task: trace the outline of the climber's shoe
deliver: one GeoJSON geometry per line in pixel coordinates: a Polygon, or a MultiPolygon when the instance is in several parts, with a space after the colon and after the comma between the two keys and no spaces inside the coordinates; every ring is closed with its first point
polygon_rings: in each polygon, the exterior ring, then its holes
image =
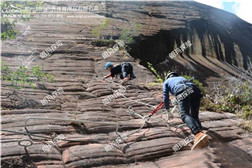
{"type": "Polygon", "coordinates": [[[199,149],[207,146],[208,144],[208,136],[204,133],[202,131],[198,132],[195,136],[194,143],[191,149],[192,150],[199,149]]]}

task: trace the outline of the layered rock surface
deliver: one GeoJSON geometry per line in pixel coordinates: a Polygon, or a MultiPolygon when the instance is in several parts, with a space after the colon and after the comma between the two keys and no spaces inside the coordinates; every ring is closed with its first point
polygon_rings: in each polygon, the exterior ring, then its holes
{"type": "MultiPolygon", "coordinates": [[[[19,55],[23,61],[23,65],[27,65],[27,60],[32,52],[35,59],[31,62],[30,67],[38,65],[43,66],[45,71],[54,75],[56,80],[52,83],[46,82],[36,82],[35,89],[28,86],[17,90],[10,86],[9,82],[2,81],[1,99],[2,107],[2,129],[17,132],[2,131],[2,161],[2,167],[36,167],[40,168],[83,167],[122,167],[141,168],[192,167],[252,167],[252,141],[251,134],[238,127],[242,120],[229,113],[217,113],[205,111],[201,111],[200,118],[205,129],[211,137],[209,147],[198,151],[190,151],[191,143],[174,153],[173,147],[190,134],[188,127],[177,127],[182,124],[176,108],[175,118],[166,121],[167,117],[161,111],[151,118],[148,124],[143,125],[143,120],[129,114],[133,111],[142,115],[148,115],[162,99],[162,86],[154,86],[150,85],[156,79],[145,67],[135,62],[133,57],[126,56],[120,51],[104,60],[101,54],[109,47],[97,47],[90,44],[94,39],[91,33],[92,29],[98,26],[105,20],[104,13],[114,11],[112,21],[120,28],[126,27],[136,19],[136,23],[146,23],[143,34],[147,36],[153,36],[162,29],[166,30],[183,27],[183,12],[188,14],[184,17],[188,21],[199,18],[199,13],[189,8],[184,11],[176,10],[175,6],[182,6],[178,3],[156,6],[150,3],[140,7],[135,3],[123,3],[119,4],[107,3],[105,10],[91,17],[79,18],[66,18],[72,13],[65,13],[63,18],[34,18],[28,23],[31,27],[30,33],[21,40],[22,45],[12,44],[8,41],[3,43],[2,52],[2,62],[16,68],[21,62],[16,60],[19,55]],[[104,65],[108,60],[117,63],[124,61],[128,61],[133,64],[137,79],[125,86],[126,90],[122,95],[116,97],[107,105],[102,104],[102,100],[119,89],[118,84],[102,81],[100,77],[105,76],[104,65]],[[38,54],[59,40],[64,44],[47,58],[41,59],[38,54]],[[42,105],[40,101],[58,88],[62,88],[64,92],[46,105],[42,105]],[[116,144],[110,151],[106,151],[105,147],[116,140],[120,135],[126,137],[122,143],[116,144]],[[64,139],[56,141],[57,146],[51,143],[59,135],[64,135],[64,139]],[[31,51],[23,50],[23,46],[38,48],[31,51]],[[51,149],[43,152],[43,146],[51,144],[51,149]],[[169,12],[181,17],[172,20],[169,12]],[[156,14],[154,12],[167,11],[168,13],[156,14]],[[28,147],[21,147],[19,143],[28,145],[28,147]],[[144,9],[152,13],[145,13],[144,9]]],[[[103,32],[109,34],[109,28],[103,32]]],[[[19,24],[20,30],[24,25],[19,24]]]]}

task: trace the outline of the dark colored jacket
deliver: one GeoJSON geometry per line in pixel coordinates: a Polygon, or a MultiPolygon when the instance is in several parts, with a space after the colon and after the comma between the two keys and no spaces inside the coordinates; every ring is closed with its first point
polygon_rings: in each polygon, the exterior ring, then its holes
{"type": "Polygon", "coordinates": [[[131,80],[135,78],[136,78],[133,72],[133,67],[130,63],[126,62],[123,62],[123,63],[116,66],[111,69],[111,76],[114,77],[116,75],[120,74],[120,78],[123,79],[129,75],[130,75],[131,79],[130,77],[131,80]]]}
{"type": "Polygon", "coordinates": [[[165,106],[166,109],[169,109],[169,91],[172,95],[176,95],[175,96],[183,91],[189,86],[195,87],[195,85],[191,82],[183,77],[170,77],[172,78],[168,78],[163,84],[163,99],[165,106]]]}

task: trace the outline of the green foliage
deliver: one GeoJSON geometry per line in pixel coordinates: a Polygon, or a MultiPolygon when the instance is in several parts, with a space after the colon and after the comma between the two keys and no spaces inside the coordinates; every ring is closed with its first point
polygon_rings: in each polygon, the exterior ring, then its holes
{"type": "Polygon", "coordinates": [[[200,80],[195,79],[192,77],[188,75],[183,75],[185,78],[189,80],[192,79],[191,82],[195,84],[201,91],[204,96],[206,93],[206,91],[203,85],[204,84],[199,81],[200,80]]]}
{"type": "MultiPolygon", "coordinates": [[[[151,71],[157,78],[157,82],[159,83],[163,83],[166,79],[167,74],[171,72],[172,71],[162,72],[164,73],[160,75],[160,73],[159,75],[156,69],[155,69],[151,63],[147,62],[148,66],[148,67],[151,71]]],[[[206,91],[203,85],[204,84],[199,81],[200,80],[195,79],[188,75],[184,75],[182,76],[189,80],[189,79],[193,79],[190,81],[195,84],[201,91],[203,94],[204,96],[206,93],[206,91]]]]}
{"type": "Polygon", "coordinates": [[[247,81],[248,82],[241,81],[243,80],[233,78],[229,78],[227,82],[227,83],[220,85],[215,84],[215,89],[213,92],[213,96],[211,97],[205,97],[202,102],[200,107],[204,110],[214,111],[219,112],[229,112],[237,114],[240,117],[250,120],[252,119],[252,98],[251,94],[252,92],[252,88],[251,84],[247,81]]]}
{"type": "Polygon", "coordinates": [[[238,126],[241,127],[243,129],[244,129],[250,132],[251,134],[252,130],[252,121],[250,120],[246,121],[244,121],[238,126]]]}
{"type": "Polygon", "coordinates": [[[243,111],[242,115],[242,118],[250,120],[252,120],[252,114],[251,105],[246,105],[242,107],[242,113],[243,111]]]}
{"type": "Polygon", "coordinates": [[[138,24],[135,24],[134,27],[135,32],[139,34],[142,28],[142,26],[139,22],[138,24]]]}
{"type": "Polygon", "coordinates": [[[45,78],[50,80],[50,82],[53,82],[54,80],[54,76],[51,74],[50,74],[43,72],[43,71],[42,67],[36,66],[34,67],[32,67],[32,73],[38,80],[39,81],[43,80],[45,78]]]}
{"type": "Polygon", "coordinates": [[[42,81],[46,79],[50,80],[50,82],[54,82],[54,78],[52,74],[45,73],[42,68],[38,66],[32,67],[32,69],[30,70],[24,66],[19,66],[16,70],[12,70],[8,67],[10,66],[4,65],[6,66],[1,66],[1,71],[2,73],[1,80],[4,80],[10,82],[12,87],[19,88],[19,83],[23,84],[22,85],[23,88],[25,84],[29,84],[30,86],[34,87],[34,85],[32,81],[32,77],[38,78],[37,79],[38,81],[42,81]]]}
{"type": "Polygon", "coordinates": [[[130,30],[124,29],[122,31],[119,39],[124,41],[125,43],[129,43],[129,44],[133,42],[134,42],[134,40],[130,30]]]}
{"type": "MultiPolygon", "coordinates": [[[[206,90],[203,85],[200,81],[196,79],[192,79],[191,81],[200,89],[204,96],[201,100],[201,110],[207,110],[217,112],[228,112],[235,113],[239,116],[245,119],[250,120],[252,119],[252,88],[251,81],[243,81],[239,79],[236,79],[233,78],[229,79],[228,84],[218,85],[215,86],[214,97],[212,97],[206,94],[206,90]]],[[[164,73],[160,75],[151,63],[147,62],[148,66],[148,67],[153,74],[157,77],[157,83],[163,83],[165,80],[166,74],[170,72],[170,71],[164,73]]],[[[188,80],[192,78],[191,76],[187,75],[182,75],[188,80]]],[[[152,85],[154,85],[153,82],[152,85]]]]}
{"type": "MultiPolygon", "coordinates": [[[[131,48],[128,44],[133,43],[134,41],[133,36],[139,35],[142,27],[142,25],[140,24],[134,24],[134,26],[133,31],[127,30],[128,29],[123,29],[121,34],[119,38],[121,40],[126,44],[125,46],[120,49],[130,52],[131,48]]],[[[110,20],[108,19],[106,19],[99,27],[92,29],[92,35],[96,37],[97,39],[94,41],[92,41],[92,45],[99,46],[105,46],[112,47],[115,43],[115,41],[113,40],[107,40],[101,39],[101,31],[107,27],[110,23],[110,20]]]]}
{"type": "Polygon", "coordinates": [[[117,43],[113,40],[106,40],[102,39],[98,39],[93,41],[90,43],[94,46],[103,47],[104,46],[108,47],[112,47],[117,43]]]}
{"type": "Polygon", "coordinates": [[[30,13],[31,12],[24,9],[27,7],[35,8],[41,6],[43,2],[21,1],[9,1],[3,0],[1,3],[1,29],[2,27],[1,34],[1,40],[4,41],[8,39],[15,39],[18,32],[19,31],[15,30],[15,26],[18,20],[27,21],[29,21],[32,17],[30,13]],[[8,17],[15,15],[13,14],[17,15],[17,14],[21,16],[19,17],[12,17],[10,20],[8,17]]]}
{"type": "Polygon", "coordinates": [[[92,29],[92,35],[96,37],[98,39],[100,39],[100,35],[102,30],[106,28],[110,23],[110,19],[105,19],[105,20],[99,27],[92,29]]]}
{"type": "Polygon", "coordinates": [[[15,39],[17,34],[18,34],[18,31],[14,29],[10,26],[9,25],[7,29],[9,30],[7,30],[2,33],[1,34],[1,40],[4,41],[8,39],[8,38],[11,39],[15,39]]]}
{"type": "Polygon", "coordinates": [[[151,63],[147,62],[148,66],[148,67],[150,70],[157,78],[156,81],[157,79],[157,83],[163,83],[165,79],[160,76],[157,72],[156,70],[151,63]]]}
{"type": "Polygon", "coordinates": [[[122,31],[119,39],[124,41],[125,43],[130,44],[134,42],[134,38],[132,37],[139,35],[141,31],[142,27],[142,25],[138,23],[139,24],[134,24],[132,29],[132,31],[131,31],[127,29],[123,29],[122,31]]]}

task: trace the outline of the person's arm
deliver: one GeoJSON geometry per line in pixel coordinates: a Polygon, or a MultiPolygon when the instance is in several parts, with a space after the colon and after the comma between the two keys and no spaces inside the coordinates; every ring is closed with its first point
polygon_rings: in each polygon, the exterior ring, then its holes
{"type": "Polygon", "coordinates": [[[169,100],[170,102],[169,97],[169,92],[168,87],[165,82],[163,85],[163,99],[166,110],[169,110],[169,100]]]}
{"type": "Polygon", "coordinates": [[[105,76],[104,75],[103,80],[104,80],[112,76],[112,74],[109,74],[105,76]]]}
{"type": "Polygon", "coordinates": [[[126,82],[130,79],[130,75],[128,74],[126,69],[125,68],[126,65],[125,64],[121,64],[121,70],[122,74],[121,74],[123,78],[123,79],[121,83],[123,86],[125,83],[126,82]]]}
{"type": "Polygon", "coordinates": [[[126,82],[130,80],[130,77],[129,76],[125,77],[122,81],[121,84],[124,85],[125,83],[126,82]]]}

